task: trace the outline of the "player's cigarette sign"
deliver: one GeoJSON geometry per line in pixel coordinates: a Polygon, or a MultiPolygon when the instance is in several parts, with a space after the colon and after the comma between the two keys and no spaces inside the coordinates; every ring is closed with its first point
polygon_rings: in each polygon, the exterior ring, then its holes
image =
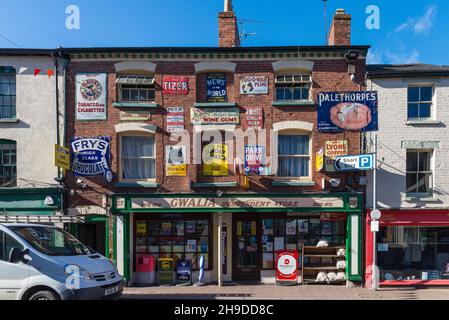
{"type": "Polygon", "coordinates": [[[93,73],[91,74],[77,74],[75,78],[76,82],[76,120],[106,120],[107,116],[107,73],[93,73]]]}

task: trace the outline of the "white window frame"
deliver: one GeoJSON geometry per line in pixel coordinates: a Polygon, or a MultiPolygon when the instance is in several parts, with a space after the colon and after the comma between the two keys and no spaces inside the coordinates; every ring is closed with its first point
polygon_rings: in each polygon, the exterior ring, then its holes
{"type": "Polygon", "coordinates": [[[421,192],[423,193],[415,192],[407,192],[407,175],[409,172],[417,174],[420,173],[428,173],[429,171],[419,171],[419,155],[417,165],[418,171],[407,171],[406,167],[405,174],[405,179],[406,181],[405,186],[406,196],[409,197],[432,197],[434,193],[433,190],[434,190],[435,172],[435,154],[434,149],[417,149],[409,148],[411,149],[406,149],[406,163],[407,161],[407,153],[423,153],[427,152],[430,153],[430,170],[431,175],[430,188],[429,192],[421,192]]]}
{"type": "Polygon", "coordinates": [[[312,181],[312,153],[313,149],[312,142],[312,132],[298,129],[284,129],[278,131],[276,135],[276,158],[277,166],[275,174],[276,179],[282,180],[297,181],[312,181]],[[308,157],[309,159],[308,172],[308,176],[278,176],[279,164],[279,159],[280,155],[278,154],[279,136],[283,136],[285,135],[304,135],[309,137],[309,156],[302,155],[290,156],[293,157],[300,157],[304,158],[308,157]]]}
{"type": "Polygon", "coordinates": [[[312,96],[312,86],[313,82],[311,73],[303,72],[298,72],[294,73],[279,73],[275,74],[275,101],[288,102],[293,102],[297,101],[308,102],[313,101],[312,96]],[[291,84],[292,86],[297,85],[305,84],[309,84],[308,99],[287,99],[289,100],[281,99],[277,98],[277,89],[279,84],[291,84]],[[292,77],[292,80],[286,80],[285,77],[292,77]],[[284,80],[278,79],[280,77],[284,77],[284,80]]]}
{"type": "Polygon", "coordinates": [[[436,120],[436,110],[435,105],[436,107],[435,94],[436,90],[435,89],[435,83],[431,82],[409,82],[407,85],[407,121],[420,122],[425,122],[431,120],[436,120]],[[430,109],[430,117],[426,118],[409,118],[408,116],[409,104],[412,103],[429,103],[431,104],[430,109]],[[432,99],[429,101],[421,101],[421,99],[418,101],[410,102],[408,99],[408,92],[409,88],[415,88],[418,87],[431,87],[432,91],[432,99]]]}
{"type": "Polygon", "coordinates": [[[157,151],[156,144],[156,134],[137,132],[123,132],[118,135],[119,145],[119,166],[118,164],[119,170],[119,182],[130,183],[141,182],[152,183],[156,183],[157,171],[157,160],[156,149],[157,151]],[[147,179],[124,179],[123,176],[122,150],[123,146],[123,137],[150,137],[154,136],[153,157],[141,157],[147,159],[154,159],[154,167],[155,177],[147,179]]]}

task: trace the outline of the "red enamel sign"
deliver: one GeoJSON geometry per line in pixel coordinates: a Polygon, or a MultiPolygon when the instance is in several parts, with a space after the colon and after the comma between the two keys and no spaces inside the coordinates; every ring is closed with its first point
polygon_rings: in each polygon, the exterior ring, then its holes
{"type": "Polygon", "coordinates": [[[298,275],[298,251],[277,251],[276,268],[276,282],[278,283],[287,282],[291,282],[296,283],[298,275]]]}
{"type": "Polygon", "coordinates": [[[189,80],[188,77],[180,76],[164,76],[162,80],[162,86],[163,94],[187,94],[189,91],[189,83],[188,85],[189,80]]]}

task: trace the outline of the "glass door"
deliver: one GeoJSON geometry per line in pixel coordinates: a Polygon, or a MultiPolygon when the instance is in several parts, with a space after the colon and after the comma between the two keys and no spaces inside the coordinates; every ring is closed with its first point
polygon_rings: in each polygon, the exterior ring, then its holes
{"type": "Polygon", "coordinates": [[[234,220],[234,224],[233,233],[234,237],[233,241],[234,247],[233,254],[234,252],[233,261],[233,280],[250,281],[258,281],[260,278],[260,267],[259,265],[260,255],[258,229],[258,222],[256,218],[242,217],[234,220]]]}

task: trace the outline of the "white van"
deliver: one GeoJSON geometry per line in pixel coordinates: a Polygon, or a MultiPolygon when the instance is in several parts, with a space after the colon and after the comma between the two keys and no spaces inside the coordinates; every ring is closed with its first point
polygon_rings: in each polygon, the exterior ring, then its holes
{"type": "Polygon", "coordinates": [[[54,226],[31,224],[0,224],[0,300],[51,300],[80,299],[84,300],[99,299],[116,299],[121,296],[123,288],[122,279],[114,265],[106,258],[90,249],[64,230],[54,226]]]}

